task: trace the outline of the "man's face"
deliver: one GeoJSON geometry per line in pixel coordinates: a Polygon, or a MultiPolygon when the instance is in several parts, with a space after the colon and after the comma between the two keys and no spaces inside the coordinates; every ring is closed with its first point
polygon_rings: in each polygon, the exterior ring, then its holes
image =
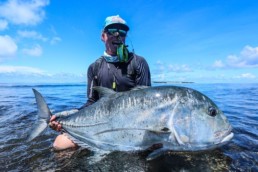
{"type": "Polygon", "coordinates": [[[126,31],[123,30],[118,28],[108,28],[110,29],[105,29],[102,34],[101,38],[104,43],[105,43],[106,51],[109,55],[116,55],[117,51],[118,44],[125,43],[126,35],[126,31]]]}

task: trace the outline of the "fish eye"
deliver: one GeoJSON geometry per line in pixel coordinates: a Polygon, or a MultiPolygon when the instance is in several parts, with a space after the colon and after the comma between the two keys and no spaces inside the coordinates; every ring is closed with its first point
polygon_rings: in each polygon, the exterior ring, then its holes
{"type": "Polygon", "coordinates": [[[213,107],[209,107],[208,110],[208,114],[213,117],[215,117],[217,114],[217,110],[213,107]]]}

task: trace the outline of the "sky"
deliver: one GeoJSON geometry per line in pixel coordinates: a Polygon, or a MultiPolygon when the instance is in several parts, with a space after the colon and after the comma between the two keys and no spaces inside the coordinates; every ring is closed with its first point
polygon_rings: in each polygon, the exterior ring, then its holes
{"type": "Polygon", "coordinates": [[[101,31],[103,27],[105,18],[112,15],[120,15],[127,23],[130,29],[126,40],[130,51],[134,50],[136,54],[144,57],[148,62],[151,72],[152,81],[192,82],[199,83],[258,83],[258,0],[216,0],[212,1],[202,0],[124,0],[120,1],[114,0],[97,0],[91,1],[79,0],[0,0],[0,83],[63,83],[86,82],[87,67],[102,55],[105,49],[104,45],[100,38],[101,31]]]}

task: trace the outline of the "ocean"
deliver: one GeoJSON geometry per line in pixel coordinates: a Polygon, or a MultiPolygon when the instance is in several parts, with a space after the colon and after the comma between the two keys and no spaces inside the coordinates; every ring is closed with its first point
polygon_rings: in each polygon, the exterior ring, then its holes
{"type": "MultiPolygon", "coordinates": [[[[228,144],[214,150],[194,153],[174,152],[170,152],[152,161],[146,161],[146,155],[143,153],[114,152],[108,154],[96,161],[96,156],[94,152],[83,149],[59,151],[54,151],[52,147],[53,142],[58,133],[48,128],[41,136],[30,142],[26,142],[26,138],[37,118],[37,109],[34,96],[32,90],[33,87],[43,94],[50,108],[53,112],[57,112],[80,107],[86,102],[86,85],[82,83],[76,84],[0,84],[0,171],[95,171],[130,171],[134,172],[145,171],[205,171],[258,171],[258,84],[199,84],[195,83],[181,84],[175,84],[181,86],[193,88],[203,93],[212,99],[225,114],[233,127],[234,137],[228,144]]],[[[164,83],[162,85],[169,85],[164,83]]]]}

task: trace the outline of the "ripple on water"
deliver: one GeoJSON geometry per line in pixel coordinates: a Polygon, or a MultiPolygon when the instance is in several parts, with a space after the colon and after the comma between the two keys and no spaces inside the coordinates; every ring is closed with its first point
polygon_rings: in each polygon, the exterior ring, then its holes
{"type": "Polygon", "coordinates": [[[26,137],[37,118],[37,109],[33,93],[31,89],[33,87],[38,89],[44,96],[51,110],[55,112],[69,109],[79,107],[86,101],[84,85],[62,85],[30,85],[14,87],[10,86],[0,87],[0,171],[258,171],[258,150],[257,146],[258,134],[258,112],[257,108],[258,96],[258,84],[188,84],[187,87],[192,87],[204,93],[212,99],[218,105],[228,118],[233,127],[233,131],[235,135],[232,141],[226,145],[218,149],[197,153],[190,153],[170,152],[152,161],[145,161],[146,154],[119,152],[113,152],[103,155],[98,155],[94,152],[87,150],[69,150],[58,152],[52,151],[52,144],[58,133],[48,129],[41,136],[30,142],[26,142],[26,137]]]}

